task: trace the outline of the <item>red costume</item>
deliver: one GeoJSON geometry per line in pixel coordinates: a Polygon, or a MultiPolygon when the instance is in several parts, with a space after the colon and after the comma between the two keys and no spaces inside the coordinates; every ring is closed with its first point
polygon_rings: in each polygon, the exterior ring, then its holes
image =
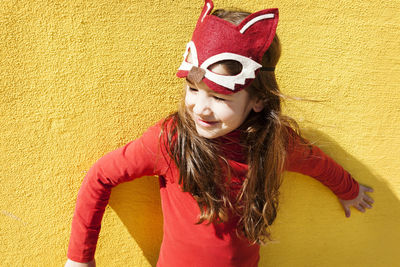
{"type": "MultiPolygon", "coordinates": [[[[182,192],[178,182],[178,170],[175,164],[168,155],[165,148],[160,145],[159,138],[161,128],[160,123],[148,129],[139,139],[129,143],[123,147],[107,154],[95,163],[86,175],[78,195],[75,212],[72,223],[72,229],[68,253],[68,259],[80,262],[87,262],[93,260],[103,214],[111,192],[111,188],[123,182],[127,182],[139,177],[159,175],[161,201],[164,220],[164,233],[157,266],[163,267],[212,266],[222,267],[227,266],[257,266],[259,258],[259,245],[251,245],[247,240],[237,237],[236,232],[237,217],[230,217],[226,223],[196,224],[200,211],[197,203],[190,193],[182,192]]],[[[330,188],[337,196],[343,199],[354,199],[358,194],[358,184],[345,170],[326,155],[316,146],[309,147],[300,143],[299,139],[292,139],[290,143],[287,159],[286,169],[314,177],[330,188]]],[[[224,144],[224,137],[220,137],[221,143],[221,150],[227,157],[235,175],[231,182],[243,182],[247,171],[247,167],[244,156],[238,144],[224,144]]],[[[230,139],[238,137],[238,130],[228,134],[230,139]]]]}

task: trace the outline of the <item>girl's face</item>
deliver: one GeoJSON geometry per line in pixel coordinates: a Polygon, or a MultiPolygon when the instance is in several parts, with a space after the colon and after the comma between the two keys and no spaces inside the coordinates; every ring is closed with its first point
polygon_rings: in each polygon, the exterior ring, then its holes
{"type": "MultiPolygon", "coordinates": [[[[185,104],[188,111],[195,124],[198,134],[203,137],[211,139],[222,136],[238,128],[245,120],[252,109],[257,112],[262,110],[259,101],[251,99],[247,91],[243,90],[230,95],[219,94],[211,90],[203,81],[195,85],[187,81],[185,100],[185,104]]],[[[217,72],[214,68],[213,72],[217,72]]]]}

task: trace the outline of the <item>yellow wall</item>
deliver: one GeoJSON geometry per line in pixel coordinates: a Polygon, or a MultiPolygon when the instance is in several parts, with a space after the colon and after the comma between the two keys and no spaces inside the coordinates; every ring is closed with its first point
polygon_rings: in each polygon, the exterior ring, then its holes
{"type": "MultiPolygon", "coordinates": [[[[179,101],[182,82],[174,76],[202,5],[203,1],[119,1],[115,0],[37,1],[1,0],[0,5],[0,134],[0,266],[61,266],[65,261],[71,221],[76,195],[85,172],[102,155],[137,137],[149,126],[175,109],[179,101]]],[[[260,266],[395,266],[399,263],[398,242],[400,238],[400,185],[399,180],[400,122],[400,55],[399,43],[400,1],[355,0],[303,1],[296,0],[262,1],[217,0],[216,7],[240,7],[252,11],[270,7],[280,7],[280,20],[278,31],[283,47],[283,55],[276,71],[282,91],[287,94],[327,101],[320,103],[288,101],[286,111],[300,121],[306,134],[347,169],[361,182],[374,188],[375,208],[364,215],[354,210],[350,219],[346,218],[335,196],[313,179],[296,174],[288,174],[282,188],[282,201],[279,215],[273,228],[275,241],[262,248],[260,266]]],[[[96,257],[99,266],[155,266],[162,234],[162,222],[157,179],[150,177],[119,186],[113,192],[110,204],[106,211],[96,257]]]]}

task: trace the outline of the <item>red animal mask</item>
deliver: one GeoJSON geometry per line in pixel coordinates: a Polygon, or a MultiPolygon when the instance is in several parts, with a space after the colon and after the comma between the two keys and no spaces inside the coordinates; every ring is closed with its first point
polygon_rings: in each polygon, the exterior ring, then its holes
{"type": "Polygon", "coordinates": [[[260,63],[263,55],[269,47],[275,35],[278,19],[278,9],[268,9],[259,11],[250,15],[243,20],[239,25],[235,25],[216,16],[210,15],[214,5],[211,0],[205,0],[205,4],[198,20],[191,40],[187,45],[183,61],[177,72],[177,76],[181,78],[188,77],[195,72],[195,76],[199,81],[203,80],[208,87],[218,93],[225,94],[231,94],[240,91],[249,85],[254,79],[258,70],[262,67],[260,63]],[[242,65],[242,69],[239,74],[230,76],[217,74],[208,69],[213,64],[223,60],[233,60],[238,62],[242,65]],[[192,63],[187,62],[187,57],[190,50],[192,59],[192,63]]]}

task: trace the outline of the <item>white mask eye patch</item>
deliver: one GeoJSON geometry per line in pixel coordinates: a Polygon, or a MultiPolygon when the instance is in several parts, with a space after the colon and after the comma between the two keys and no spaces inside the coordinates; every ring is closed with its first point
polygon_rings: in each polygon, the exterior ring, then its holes
{"type": "Polygon", "coordinates": [[[181,65],[178,69],[179,70],[191,71],[189,70],[194,66],[198,67],[198,62],[197,51],[195,45],[193,41],[191,41],[186,45],[186,49],[185,52],[183,56],[184,59],[181,65]],[[192,63],[187,62],[188,54],[189,56],[189,50],[191,54],[192,63]]]}
{"type": "MultiPolygon", "coordinates": [[[[262,67],[262,65],[247,57],[232,53],[220,53],[209,58],[202,63],[200,67],[201,69],[205,70],[205,78],[213,82],[234,91],[236,83],[237,84],[243,85],[247,79],[254,79],[256,70],[262,67]],[[210,66],[224,60],[232,60],[236,61],[242,65],[242,71],[236,75],[228,76],[230,75],[223,75],[215,73],[209,70],[210,66]]],[[[184,60],[178,70],[190,71],[193,66],[198,67],[198,62],[197,51],[194,42],[190,41],[186,46],[186,50],[183,56],[184,60]],[[193,64],[186,61],[190,50],[193,64]]]]}
{"type": "Polygon", "coordinates": [[[244,85],[247,78],[248,79],[255,79],[255,72],[257,69],[262,67],[262,65],[254,61],[249,58],[236,54],[232,53],[222,53],[211,57],[204,61],[200,67],[206,71],[205,76],[208,80],[225,87],[231,90],[234,90],[236,84],[244,85]],[[231,76],[218,74],[208,70],[209,66],[224,60],[233,60],[238,62],[242,65],[242,69],[240,73],[236,75],[231,76]]]}

